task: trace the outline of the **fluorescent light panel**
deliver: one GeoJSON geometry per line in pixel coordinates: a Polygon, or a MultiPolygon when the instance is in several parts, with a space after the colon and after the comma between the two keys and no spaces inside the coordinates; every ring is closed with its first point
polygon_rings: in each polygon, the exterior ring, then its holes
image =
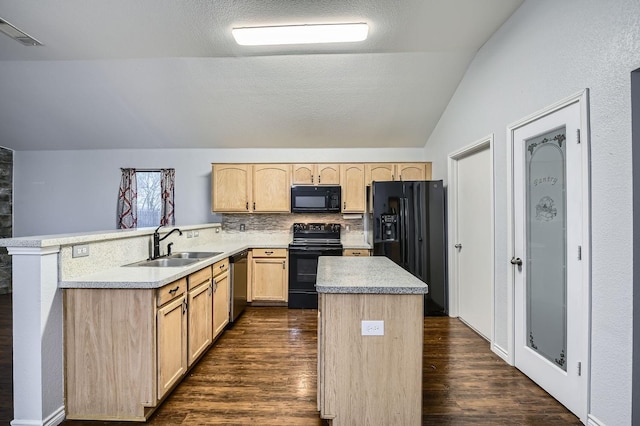
{"type": "Polygon", "coordinates": [[[244,46],[302,44],[324,43],[355,42],[366,40],[368,33],[368,25],[365,23],[347,23],[345,24],[317,24],[301,25],[279,26],[257,27],[233,28],[232,33],[237,43],[244,46]]]}
{"type": "Polygon", "coordinates": [[[21,43],[26,46],[41,46],[42,43],[20,30],[5,20],[0,17],[0,31],[11,38],[21,43]]]}

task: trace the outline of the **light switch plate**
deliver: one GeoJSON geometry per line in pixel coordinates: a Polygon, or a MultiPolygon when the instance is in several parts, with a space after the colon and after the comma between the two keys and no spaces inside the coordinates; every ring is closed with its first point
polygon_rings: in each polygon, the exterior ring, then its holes
{"type": "Polygon", "coordinates": [[[384,320],[362,320],[361,323],[361,336],[384,336],[384,320]]]}

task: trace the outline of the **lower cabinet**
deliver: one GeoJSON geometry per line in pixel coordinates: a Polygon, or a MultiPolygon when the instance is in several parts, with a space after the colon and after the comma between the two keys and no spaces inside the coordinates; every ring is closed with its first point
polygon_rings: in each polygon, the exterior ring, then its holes
{"type": "Polygon", "coordinates": [[[104,420],[145,421],[212,343],[214,326],[221,333],[229,318],[229,289],[228,260],[225,265],[214,281],[211,266],[157,289],[64,289],[65,400],[66,418],[74,420],[104,420]],[[218,305],[220,317],[216,321],[215,310],[218,305]]]}
{"type": "Polygon", "coordinates": [[[257,305],[265,302],[271,304],[286,304],[288,300],[288,288],[287,249],[253,249],[252,260],[252,288],[251,295],[253,304],[257,305]]]}
{"type": "Polygon", "coordinates": [[[192,366],[207,349],[211,345],[213,336],[212,332],[213,296],[212,270],[210,266],[188,276],[188,294],[187,298],[188,314],[188,367],[192,366]]]}
{"type": "Polygon", "coordinates": [[[187,279],[182,279],[158,290],[158,304],[164,303],[157,309],[157,368],[158,372],[157,383],[158,387],[157,400],[161,400],[185,374],[188,368],[187,351],[187,302],[185,298],[187,283],[187,279]],[[167,294],[168,302],[163,303],[163,294],[167,294]]]}
{"type": "Polygon", "coordinates": [[[215,338],[223,331],[229,322],[230,314],[230,288],[229,265],[228,258],[213,265],[214,274],[213,281],[213,338],[215,338]]]}

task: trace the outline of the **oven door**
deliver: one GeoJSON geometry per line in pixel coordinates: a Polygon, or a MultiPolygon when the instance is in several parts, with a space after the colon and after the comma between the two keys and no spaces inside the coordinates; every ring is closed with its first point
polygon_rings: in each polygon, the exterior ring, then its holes
{"type": "Polygon", "coordinates": [[[288,304],[289,308],[306,308],[317,309],[317,293],[315,288],[318,259],[319,256],[342,256],[342,249],[333,247],[329,248],[325,247],[289,247],[289,299],[288,304]]]}

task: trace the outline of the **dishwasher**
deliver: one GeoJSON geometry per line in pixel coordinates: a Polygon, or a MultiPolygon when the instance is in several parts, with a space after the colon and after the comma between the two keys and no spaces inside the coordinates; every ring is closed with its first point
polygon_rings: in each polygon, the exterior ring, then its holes
{"type": "Polygon", "coordinates": [[[248,284],[247,280],[248,274],[248,250],[244,250],[229,257],[230,264],[231,278],[230,305],[231,309],[230,316],[230,321],[233,322],[237,319],[247,305],[247,288],[248,284]]]}

